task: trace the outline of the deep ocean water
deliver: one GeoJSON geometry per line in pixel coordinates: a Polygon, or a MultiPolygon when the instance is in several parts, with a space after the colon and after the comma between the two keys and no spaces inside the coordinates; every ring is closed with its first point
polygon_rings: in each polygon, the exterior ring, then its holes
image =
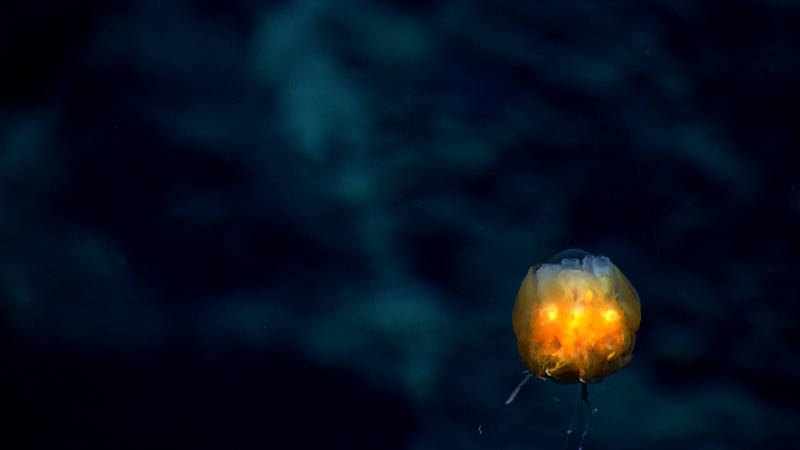
{"type": "Polygon", "coordinates": [[[800,80],[800,5],[790,1],[501,2],[180,1],[15,2],[0,15],[0,341],[5,420],[0,447],[10,449],[123,448],[560,449],[581,391],[578,386],[531,380],[508,407],[503,403],[523,375],[510,318],[516,292],[529,267],[571,246],[609,256],[641,295],[642,322],[631,364],[589,388],[595,413],[585,441],[585,449],[731,449],[800,448],[800,307],[797,285],[800,268],[800,80]]]}

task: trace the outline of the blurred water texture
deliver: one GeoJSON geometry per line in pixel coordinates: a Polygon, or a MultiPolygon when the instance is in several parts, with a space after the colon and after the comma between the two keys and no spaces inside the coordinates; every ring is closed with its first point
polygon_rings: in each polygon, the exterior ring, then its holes
{"type": "Polygon", "coordinates": [[[800,361],[797,292],[800,210],[798,101],[800,10],[796,2],[580,1],[550,2],[344,2],[304,1],[18,3],[0,17],[0,323],[8,448],[308,448],[559,448],[579,394],[579,387],[532,381],[510,407],[502,404],[522,373],[510,320],[515,293],[528,267],[573,246],[609,256],[634,283],[643,301],[643,320],[632,365],[589,389],[598,414],[593,417],[585,448],[660,449],[797,448],[800,361]]]}

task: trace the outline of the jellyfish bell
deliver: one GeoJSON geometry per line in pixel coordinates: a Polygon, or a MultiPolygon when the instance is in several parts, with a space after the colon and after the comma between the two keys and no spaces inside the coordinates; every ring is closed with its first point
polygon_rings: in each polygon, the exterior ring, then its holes
{"type": "Polygon", "coordinates": [[[549,262],[531,267],[523,280],[517,295],[512,317],[519,353],[529,371],[507,399],[506,404],[512,403],[523,385],[533,376],[562,383],[581,383],[581,394],[562,448],[567,448],[576,415],[578,420],[577,448],[582,448],[588,429],[589,421],[584,422],[584,407],[589,409],[592,415],[598,410],[591,407],[588,397],[587,383],[596,382],[628,364],[631,360],[637,331],[641,321],[641,308],[638,294],[629,281],[608,257],[593,255],[581,250],[571,249],[555,255],[549,262]]]}
{"type": "Polygon", "coordinates": [[[638,294],[626,277],[608,257],[592,255],[582,250],[572,249],[557,254],[549,262],[531,267],[523,280],[517,295],[512,317],[513,326],[521,358],[534,376],[562,383],[589,383],[598,381],[630,363],[635,343],[635,334],[641,322],[641,309],[638,294]]]}

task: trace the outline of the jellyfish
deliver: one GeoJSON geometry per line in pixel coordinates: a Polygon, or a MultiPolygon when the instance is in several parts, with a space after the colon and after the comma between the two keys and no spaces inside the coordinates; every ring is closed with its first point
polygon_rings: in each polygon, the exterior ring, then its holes
{"type": "MultiPolygon", "coordinates": [[[[581,383],[582,389],[581,399],[589,409],[587,383],[597,382],[628,364],[631,360],[641,316],[639,296],[630,282],[608,257],[592,255],[582,250],[572,249],[557,254],[549,262],[531,267],[523,280],[517,295],[512,316],[512,321],[521,359],[530,371],[505,403],[510,404],[531,376],[562,383],[581,383]]],[[[582,423],[583,410],[579,405],[582,423]]]]}

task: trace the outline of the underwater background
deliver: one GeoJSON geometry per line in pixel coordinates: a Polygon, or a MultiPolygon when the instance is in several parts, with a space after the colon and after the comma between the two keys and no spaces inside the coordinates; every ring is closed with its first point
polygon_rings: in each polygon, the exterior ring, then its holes
{"type": "Polygon", "coordinates": [[[607,256],[629,277],[642,299],[642,322],[632,364],[588,388],[595,412],[585,440],[585,449],[800,449],[800,294],[800,119],[800,5],[793,1],[492,2],[236,1],[15,2],[0,12],[0,347],[4,421],[0,447],[10,449],[117,448],[561,449],[580,394],[578,386],[531,380],[508,407],[503,403],[523,375],[510,320],[516,292],[529,267],[573,246],[607,256]]]}

